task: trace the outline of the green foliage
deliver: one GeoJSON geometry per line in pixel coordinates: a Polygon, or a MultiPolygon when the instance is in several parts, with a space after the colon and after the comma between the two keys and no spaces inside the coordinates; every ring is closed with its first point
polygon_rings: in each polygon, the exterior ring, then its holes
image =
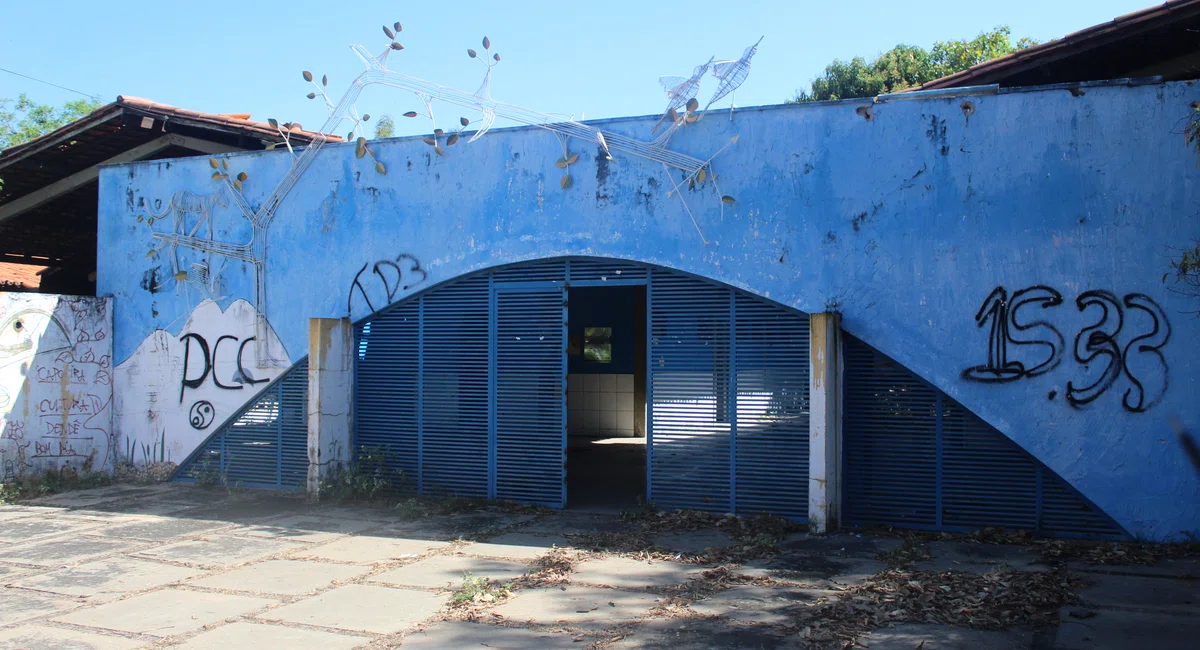
{"type": "Polygon", "coordinates": [[[384,114],[376,121],[374,136],[377,139],[394,137],[395,125],[394,121],[391,115],[384,114]]]}
{"type": "Polygon", "coordinates": [[[78,468],[71,466],[64,466],[58,469],[51,469],[39,474],[24,476],[0,484],[0,503],[11,503],[19,500],[33,498],[73,490],[87,489],[107,486],[115,483],[112,475],[105,472],[92,472],[93,459],[88,459],[78,468]]]}
{"type": "Polygon", "coordinates": [[[1010,27],[1002,26],[981,34],[972,40],[939,41],[928,51],[918,46],[900,44],[869,62],[862,57],[855,57],[848,62],[836,59],[813,81],[808,91],[799,91],[790,103],[869,97],[904,90],[961,71],[978,64],[1038,44],[1033,39],[1024,38],[1012,43],[1010,27]]]}
{"type": "MultiPolygon", "coordinates": [[[[1200,297],[1200,243],[1194,242],[1192,246],[1181,249],[1178,256],[1170,261],[1170,270],[1161,277],[1164,283],[1173,276],[1175,284],[1174,291],[1193,297],[1200,297]]],[[[1186,119],[1186,124],[1184,129],[1185,145],[1196,152],[1200,157],[1200,101],[1194,101],[1191,105],[1191,111],[1186,119]]]]}
{"type": "Polygon", "coordinates": [[[23,93],[18,96],[14,105],[11,99],[0,99],[0,151],[28,141],[58,128],[88,114],[104,104],[98,100],[90,99],[70,101],[59,107],[37,103],[23,93]]]}
{"type": "Polygon", "coordinates": [[[451,604],[459,607],[477,604],[486,605],[494,603],[507,597],[510,593],[509,585],[493,585],[488,577],[475,577],[469,573],[464,574],[462,587],[453,594],[451,604]]]}
{"type": "Polygon", "coordinates": [[[319,490],[322,497],[368,501],[373,501],[389,494],[405,479],[403,472],[390,468],[395,455],[385,447],[361,447],[353,461],[348,466],[342,467],[321,483],[319,490]]]}

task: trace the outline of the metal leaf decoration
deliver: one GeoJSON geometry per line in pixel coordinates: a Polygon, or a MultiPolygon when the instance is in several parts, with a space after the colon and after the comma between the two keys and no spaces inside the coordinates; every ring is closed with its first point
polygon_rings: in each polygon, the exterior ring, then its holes
{"type": "Polygon", "coordinates": [[[402,31],[402,26],[400,22],[397,22],[393,24],[394,31],[398,33],[402,31]]]}
{"type": "Polygon", "coordinates": [[[560,187],[565,190],[571,188],[573,185],[573,180],[570,174],[564,175],[560,182],[560,187]]]}
{"type": "Polygon", "coordinates": [[[722,201],[727,204],[731,204],[735,203],[735,201],[734,197],[727,195],[723,195],[721,198],[722,201]]]}
{"type": "Polygon", "coordinates": [[[387,26],[385,24],[382,28],[386,36],[390,39],[395,39],[395,33],[387,26]]]}
{"type": "Polygon", "coordinates": [[[390,45],[391,49],[399,51],[404,49],[403,45],[397,42],[392,42],[390,45]]]}
{"type": "Polygon", "coordinates": [[[327,86],[328,84],[328,79],[327,75],[323,75],[322,78],[322,86],[327,86]]]}
{"type": "Polygon", "coordinates": [[[418,113],[414,111],[410,111],[403,114],[403,116],[407,118],[414,118],[418,116],[418,113]]]}
{"type": "Polygon", "coordinates": [[[464,127],[468,126],[470,124],[470,120],[468,118],[464,117],[460,117],[460,124],[464,127]]]}
{"type": "Polygon", "coordinates": [[[469,57],[474,58],[478,57],[476,51],[472,49],[468,49],[467,52],[469,57]]]}
{"type": "Polygon", "coordinates": [[[452,146],[458,142],[459,136],[458,132],[453,134],[451,134],[447,140],[447,146],[452,146]]]}
{"type": "Polygon", "coordinates": [[[382,175],[386,175],[386,168],[381,162],[377,161],[375,163],[375,168],[378,173],[382,175]]]}
{"type": "Polygon", "coordinates": [[[248,178],[248,174],[245,172],[240,172],[237,176],[237,180],[242,182],[246,182],[248,178]]]}
{"type": "Polygon", "coordinates": [[[488,37],[484,36],[482,40],[482,44],[485,50],[490,48],[490,41],[488,37]]]}
{"type": "Polygon", "coordinates": [[[310,82],[313,80],[313,76],[311,72],[307,71],[303,71],[303,77],[306,82],[310,82]]]}
{"type": "Polygon", "coordinates": [[[218,169],[219,165],[219,161],[215,158],[211,158],[209,159],[210,165],[213,169],[218,169]]]}

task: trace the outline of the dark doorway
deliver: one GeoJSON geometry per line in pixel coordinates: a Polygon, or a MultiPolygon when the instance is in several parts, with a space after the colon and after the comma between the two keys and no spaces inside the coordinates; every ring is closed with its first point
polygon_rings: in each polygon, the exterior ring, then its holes
{"type": "Polygon", "coordinates": [[[568,290],[567,429],[567,503],[571,508],[617,509],[635,506],[646,500],[646,286],[573,286],[568,290]]]}

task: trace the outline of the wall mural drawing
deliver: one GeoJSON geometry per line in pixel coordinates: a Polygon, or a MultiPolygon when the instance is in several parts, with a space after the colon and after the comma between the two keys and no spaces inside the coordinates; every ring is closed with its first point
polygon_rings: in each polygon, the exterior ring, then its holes
{"type": "Polygon", "coordinates": [[[117,459],[112,423],[113,379],[111,365],[111,312],[107,298],[0,293],[0,471],[5,481],[24,474],[69,466],[85,471],[109,469],[117,459]]]}
{"type": "MultiPolygon", "coordinates": [[[[378,173],[388,172],[362,135],[370,114],[360,114],[356,104],[364,89],[377,84],[412,92],[435,127],[426,141],[440,155],[457,143],[471,119],[461,116],[458,129],[450,134],[437,127],[433,107],[436,101],[478,113],[476,130],[466,142],[479,141],[499,118],[547,130],[557,138],[564,153],[557,165],[564,169],[579,159],[569,148],[571,138],[594,144],[606,158],[622,153],[662,165],[672,184],[666,196],[677,195],[703,243],[708,242],[682,191],[711,182],[721,210],[734,199],[721,193],[711,164],[714,158],[738,140],[736,135],[704,161],[667,148],[672,132],[703,117],[695,98],[704,75],[712,69],[719,85],[706,109],[745,82],[757,43],[746,50],[742,58],[699,66],[684,85],[667,89],[671,104],[665,118],[670,127],[654,141],[647,142],[575,121],[572,117],[539,112],[494,100],[491,93],[492,73],[502,59],[485,36],[482,55],[471,48],[467,55],[484,63],[484,79],[476,92],[457,90],[388,69],[389,56],[405,49],[396,39],[403,26],[383,27],[388,44],[378,56],[358,44],[351,48],[366,67],[335,102],[326,92],[330,79],[304,71],[302,77],[315,88],[307,97],[324,100],[329,115],[316,137],[300,151],[293,148],[288,134],[295,125],[268,120],[281,139],[267,148],[285,147],[291,166],[266,198],[254,206],[243,193],[249,175],[231,170],[229,159],[210,158],[211,180],[219,186],[209,194],[181,188],[165,201],[155,200],[138,219],[150,228],[153,245],[146,257],[167,257],[178,293],[195,289],[200,299],[179,335],[156,331],[118,368],[127,390],[115,412],[132,445],[160,445],[177,459],[185,457],[204,439],[198,434],[254,397],[255,392],[242,389],[267,382],[290,364],[267,319],[268,233],[278,209],[328,141],[349,121],[348,139],[356,141],[355,156],[370,156],[378,173]],[[249,303],[238,299],[223,314],[215,303],[225,299],[221,274],[229,263],[247,265],[254,275],[254,294],[249,303]],[[248,234],[235,241],[218,239],[217,216],[232,206],[248,226],[248,234]],[[241,320],[229,324],[228,311],[251,318],[254,330],[246,331],[241,320]],[[242,352],[253,346],[254,377],[247,370],[242,352]],[[233,327],[213,328],[202,315],[233,327]],[[166,391],[172,383],[180,393],[175,400],[166,391]],[[134,404],[149,404],[149,408],[133,409],[134,404]]],[[[428,279],[417,258],[403,253],[395,259],[365,264],[351,281],[346,310],[352,312],[358,299],[373,313],[428,279]]],[[[158,289],[158,275],[151,271],[146,290],[158,289]]],[[[566,191],[574,184],[568,172],[559,184],[566,191]]]]}
{"type": "MultiPolygon", "coordinates": [[[[1169,384],[1169,366],[1161,350],[1170,340],[1171,327],[1165,312],[1152,298],[1140,293],[1130,293],[1120,299],[1109,290],[1088,290],[1079,294],[1074,302],[1079,312],[1092,315],[1098,319],[1079,330],[1075,336],[1072,351],[1073,358],[1082,368],[1083,379],[1067,381],[1065,395],[1068,404],[1077,408],[1093,402],[1110,389],[1124,376],[1129,384],[1121,399],[1123,409],[1135,413],[1143,412],[1160,402],[1169,384]],[[1126,326],[1126,309],[1140,311],[1149,323],[1149,330],[1131,333],[1126,326]],[[1131,337],[1121,346],[1122,334],[1131,337]]],[[[1059,366],[1065,344],[1060,330],[1046,319],[1026,320],[1017,314],[1025,305],[1039,305],[1043,310],[1063,305],[1063,297],[1056,289],[1039,285],[1015,291],[1010,298],[1005,287],[997,287],[985,299],[974,318],[979,329],[989,325],[987,363],[966,368],[961,374],[965,380],[984,383],[1006,383],[1042,375],[1059,366]],[[1030,352],[1018,352],[1023,347],[1030,352]]],[[[1051,390],[1049,397],[1053,400],[1058,394],[1051,390]]]]}

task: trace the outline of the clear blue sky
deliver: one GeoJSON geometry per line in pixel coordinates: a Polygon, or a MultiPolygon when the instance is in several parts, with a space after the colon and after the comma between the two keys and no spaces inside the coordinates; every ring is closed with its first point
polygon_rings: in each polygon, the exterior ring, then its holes
{"type": "MultiPolygon", "coordinates": [[[[207,112],[250,112],[254,119],[298,120],[311,129],[325,121],[320,105],[303,97],[310,90],[299,74],[303,69],[329,74],[331,94],[337,97],[362,67],[347,46],[358,42],[377,52],[387,43],[379,25],[402,22],[404,51],[393,56],[390,68],[445,85],[473,92],[480,84],[482,67],[464,53],[487,34],[503,61],[494,71],[492,93],[496,99],[539,111],[597,118],[659,113],[667,102],[656,80],[663,74],[685,75],[712,56],[736,59],[747,45],[765,35],[749,78],[736,97],[739,106],[780,103],[810,81],[833,59],[875,55],[901,42],[928,47],[935,41],[970,37],[998,25],[1011,25],[1014,38],[1026,36],[1045,41],[1150,5],[1148,0],[1010,0],[1003,2],[861,0],[854,2],[731,0],[573,2],[518,0],[505,3],[468,0],[417,3],[358,0],[351,2],[147,2],[134,0],[117,4],[88,1],[13,2],[0,9],[0,66],[109,100],[122,93],[207,112]]],[[[58,103],[79,96],[0,71],[0,98],[26,92],[39,102],[58,103]]],[[[412,96],[375,86],[358,101],[359,109],[376,115],[420,109],[412,96]]],[[[449,127],[457,109],[442,107],[439,126],[449,127]]],[[[428,128],[400,119],[404,133],[428,128]]]]}

